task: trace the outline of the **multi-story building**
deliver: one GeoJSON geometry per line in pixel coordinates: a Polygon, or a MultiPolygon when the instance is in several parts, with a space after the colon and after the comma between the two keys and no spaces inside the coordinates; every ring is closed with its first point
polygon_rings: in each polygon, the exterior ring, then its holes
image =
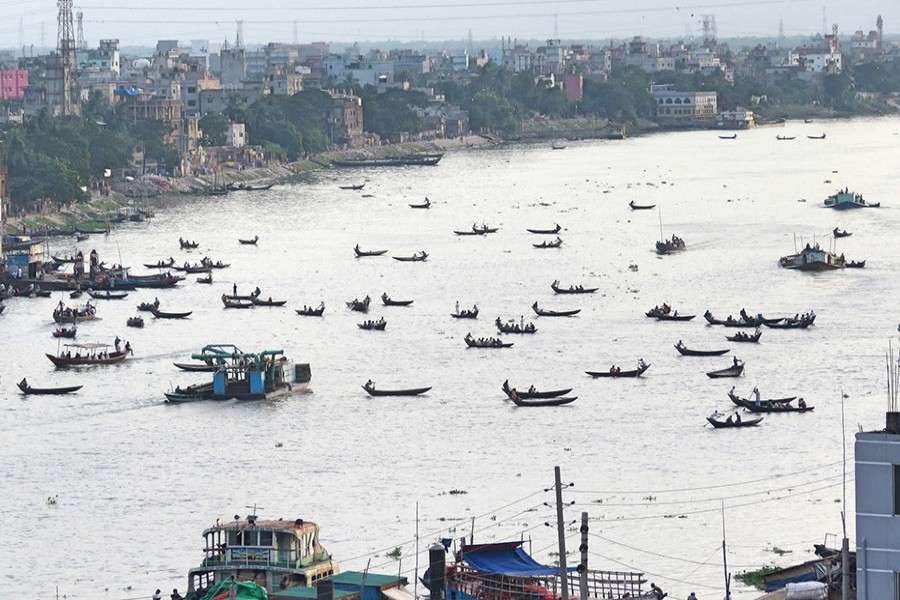
{"type": "Polygon", "coordinates": [[[662,125],[677,126],[704,125],[711,125],[715,123],[717,112],[717,92],[677,92],[672,84],[652,85],[650,91],[656,103],[656,121],[662,125]]]}
{"type": "Polygon", "coordinates": [[[339,83],[349,78],[363,86],[368,85],[375,86],[379,83],[390,83],[394,81],[394,62],[389,60],[366,60],[361,57],[349,61],[339,57],[332,57],[324,59],[325,73],[339,83]]]}
{"type": "Polygon", "coordinates": [[[816,75],[836,74],[841,72],[842,66],[842,59],[840,42],[836,34],[830,34],[824,36],[816,43],[801,47],[797,49],[800,65],[806,72],[816,75]]]}
{"type": "Polygon", "coordinates": [[[230,48],[226,43],[219,52],[219,69],[220,80],[223,86],[233,89],[242,87],[248,73],[248,67],[246,54],[244,48],[230,48]]]}
{"type": "Polygon", "coordinates": [[[354,95],[331,93],[333,101],[331,112],[327,117],[329,128],[329,133],[333,144],[351,147],[362,146],[365,142],[365,134],[363,130],[363,114],[362,99],[354,95]]]}
{"type": "Polygon", "coordinates": [[[0,70],[0,99],[5,100],[22,100],[25,95],[25,90],[28,86],[28,71],[23,69],[17,70],[0,70]]]}
{"type": "Polygon", "coordinates": [[[879,600],[900,598],[900,412],[887,412],[885,429],[878,431],[856,433],[855,446],[856,553],[856,599],[861,600],[879,600]]]}
{"type": "Polygon", "coordinates": [[[119,39],[105,39],[100,41],[97,49],[82,50],[77,53],[78,74],[79,79],[102,80],[114,80],[120,76],[121,70],[119,44],[119,39]]]}

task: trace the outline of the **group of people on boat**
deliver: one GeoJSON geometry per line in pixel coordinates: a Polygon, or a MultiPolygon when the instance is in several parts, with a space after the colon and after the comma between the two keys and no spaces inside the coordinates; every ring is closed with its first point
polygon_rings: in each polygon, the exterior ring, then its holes
{"type": "Polygon", "coordinates": [[[360,324],[362,328],[367,329],[373,329],[382,328],[387,324],[383,317],[378,320],[367,320],[360,324]]]}
{"type": "Polygon", "coordinates": [[[485,337],[474,339],[471,333],[467,333],[464,339],[469,342],[474,344],[478,346],[487,347],[494,346],[499,347],[503,345],[502,340],[492,337],[483,338],[485,337]]]}
{"type": "Polygon", "coordinates": [[[179,237],[179,243],[181,248],[196,248],[199,244],[195,241],[189,241],[182,239],[184,238],[179,237]]]}
{"type": "Polygon", "coordinates": [[[83,308],[79,307],[72,308],[65,305],[63,301],[60,301],[54,311],[54,316],[59,317],[64,317],[68,318],[94,316],[97,308],[88,301],[83,308]]]}
{"type": "Polygon", "coordinates": [[[462,316],[470,316],[478,313],[478,309],[477,304],[473,304],[473,308],[470,310],[463,309],[461,312],[459,303],[458,299],[455,304],[455,314],[462,316]]]}
{"type": "Polygon", "coordinates": [[[318,307],[314,309],[304,304],[302,308],[302,312],[311,312],[315,310],[322,311],[324,311],[325,305],[324,301],[322,301],[318,307]]]}
{"type": "Polygon", "coordinates": [[[524,316],[522,315],[518,324],[512,320],[506,324],[502,323],[499,317],[497,317],[495,323],[500,331],[506,333],[532,333],[536,331],[535,324],[530,322],[526,324],[524,321],[524,316]]]}
{"type": "MultiPolygon", "coordinates": [[[[584,286],[582,285],[570,285],[568,289],[568,291],[582,291],[584,290],[584,286]]],[[[559,280],[554,280],[554,281],[551,286],[551,287],[555,288],[559,288],[559,280]]]]}
{"type": "Polygon", "coordinates": [[[201,265],[212,268],[224,268],[224,264],[221,260],[214,262],[208,257],[204,256],[200,261],[201,265]]]}
{"type": "Polygon", "coordinates": [[[735,334],[732,336],[732,340],[747,341],[754,339],[760,332],[758,328],[752,335],[742,331],[735,334]]]}

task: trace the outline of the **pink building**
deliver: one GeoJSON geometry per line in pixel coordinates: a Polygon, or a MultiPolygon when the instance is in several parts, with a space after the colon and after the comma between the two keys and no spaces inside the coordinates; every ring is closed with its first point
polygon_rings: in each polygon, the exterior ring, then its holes
{"type": "Polygon", "coordinates": [[[563,81],[563,87],[566,97],[571,101],[580,101],[583,96],[583,76],[579,75],[571,75],[565,77],[563,81]]]}
{"type": "Polygon", "coordinates": [[[7,100],[18,100],[23,98],[25,94],[25,89],[28,85],[28,70],[0,70],[0,99],[7,100]]]}

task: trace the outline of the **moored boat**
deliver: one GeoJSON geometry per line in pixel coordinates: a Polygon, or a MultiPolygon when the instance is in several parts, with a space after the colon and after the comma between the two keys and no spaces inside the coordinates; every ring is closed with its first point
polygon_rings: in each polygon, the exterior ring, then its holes
{"type": "MultiPolygon", "coordinates": [[[[250,579],[270,593],[298,586],[306,586],[315,592],[314,583],[339,573],[339,566],[319,542],[319,525],[304,519],[263,520],[252,514],[225,524],[220,522],[202,532],[204,557],[200,565],[189,570],[187,597],[195,595],[199,598],[211,591],[212,586],[250,579]]],[[[229,589],[224,589],[227,598],[229,589]]]]}
{"type": "Polygon", "coordinates": [[[205,362],[201,363],[173,363],[174,366],[182,370],[189,372],[214,372],[218,367],[210,361],[209,363],[205,362]]]}

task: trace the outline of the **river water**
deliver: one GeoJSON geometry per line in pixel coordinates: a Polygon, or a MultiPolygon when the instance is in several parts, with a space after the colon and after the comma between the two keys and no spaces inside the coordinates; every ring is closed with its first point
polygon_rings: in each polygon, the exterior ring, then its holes
{"type": "MultiPolygon", "coordinates": [[[[141,273],[140,263],[171,256],[193,262],[205,255],[231,264],[210,287],[188,280],[173,290],[133,292],[125,302],[98,301],[101,320],[79,326],[79,342],[130,339],[136,356],[119,366],[56,372],[43,353],[57,350],[50,313],[59,299],[11,300],[0,320],[0,414],[0,516],[9,536],[0,563],[0,597],[139,598],[157,589],[184,588],[187,570],[202,560],[201,530],[257,504],[260,516],[310,519],[322,525],[321,540],[344,568],[405,573],[413,580],[417,505],[422,550],[437,538],[474,534],[477,541],[525,538],[539,560],[555,561],[551,484],[555,464],[563,469],[567,522],[589,512],[591,568],[643,571],[674,598],[723,596],[721,553],[723,503],[730,571],[808,561],[812,545],[841,532],[841,389],[846,393],[846,431],[881,428],[886,405],[884,356],[896,330],[899,279],[897,174],[900,163],[900,118],[808,123],[739,133],[736,140],[720,140],[714,131],[669,133],[619,141],[578,141],[556,151],[547,143],[449,153],[438,167],[325,171],[266,193],[158,200],[152,222],[125,225],[79,246],[141,273]],[[162,391],[202,379],[171,367],[208,343],[233,343],[248,351],[277,348],[312,367],[312,392],[275,402],[164,405],[162,391]],[[817,408],[812,414],[768,415],[759,427],[733,431],[704,428],[706,415],[731,406],[726,394],[733,384],[743,396],[758,385],[764,396],[800,395],[817,408]],[[733,344],[701,318],[705,309],[723,317],[741,310],[779,315],[815,310],[819,319],[806,331],[764,330],[760,344],[733,344]],[[850,259],[867,259],[866,269],[810,274],[781,270],[776,260],[807,240],[829,245],[835,225],[853,232],[837,248],[850,259]],[[505,379],[517,387],[573,388],[579,400],[563,408],[518,409],[498,389],[505,379]],[[504,350],[466,349],[462,337],[494,335],[494,317],[534,320],[539,332],[504,350]],[[187,321],[153,321],[140,331],[124,328],[137,303],[156,296],[167,310],[195,310],[187,321]],[[234,285],[288,301],[288,307],[224,311],[218,297],[234,285]],[[823,197],[846,185],[884,208],[840,213],[820,207],[823,197]],[[386,332],[361,331],[344,301],[372,296],[371,318],[386,317],[386,332]],[[63,397],[22,397],[14,385],[24,374],[34,386],[85,384],[81,393],[63,397]],[[359,386],[371,377],[381,388],[435,386],[419,398],[369,398],[359,386]],[[631,367],[641,357],[653,366],[638,380],[592,380],[583,371],[631,367]],[[662,301],[698,318],[688,323],[656,323],[642,313],[662,301]],[[426,249],[427,263],[353,258],[353,244],[399,256],[426,249]],[[561,223],[561,249],[537,250],[525,228],[548,228],[561,223]],[[686,253],[659,258],[652,251],[661,229],[686,240],[686,253]],[[732,348],[732,354],[717,358],[680,357],[671,346],[680,339],[694,348],[732,348]],[[711,381],[703,372],[729,365],[733,354],[747,362],[744,377],[711,381]],[[554,281],[601,288],[590,296],[553,296],[554,281]],[[528,307],[537,300],[545,309],[582,309],[571,319],[536,318],[528,307]],[[502,228],[486,238],[452,235],[475,222],[502,228]],[[482,310],[477,322],[450,319],[456,301],[482,310]],[[326,302],[323,319],[297,317],[292,308],[326,302]],[[380,293],[416,301],[408,308],[381,307],[380,293]],[[179,236],[200,241],[197,251],[179,251],[179,236]],[[428,211],[407,208],[427,195],[435,205],[428,211]],[[659,205],[654,211],[631,212],[630,201],[659,205]],[[237,238],[260,235],[258,247],[238,245],[237,238]],[[339,190],[338,185],[366,182],[362,192],[339,190]],[[384,556],[399,546],[402,561],[384,556]]],[[[848,481],[849,534],[854,539],[852,461],[848,481]]],[[[72,252],[74,240],[60,240],[53,252],[72,252]]],[[[569,528],[569,547],[578,548],[577,528],[569,528]]],[[[738,585],[736,598],[756,596],[738,585]]]]}

